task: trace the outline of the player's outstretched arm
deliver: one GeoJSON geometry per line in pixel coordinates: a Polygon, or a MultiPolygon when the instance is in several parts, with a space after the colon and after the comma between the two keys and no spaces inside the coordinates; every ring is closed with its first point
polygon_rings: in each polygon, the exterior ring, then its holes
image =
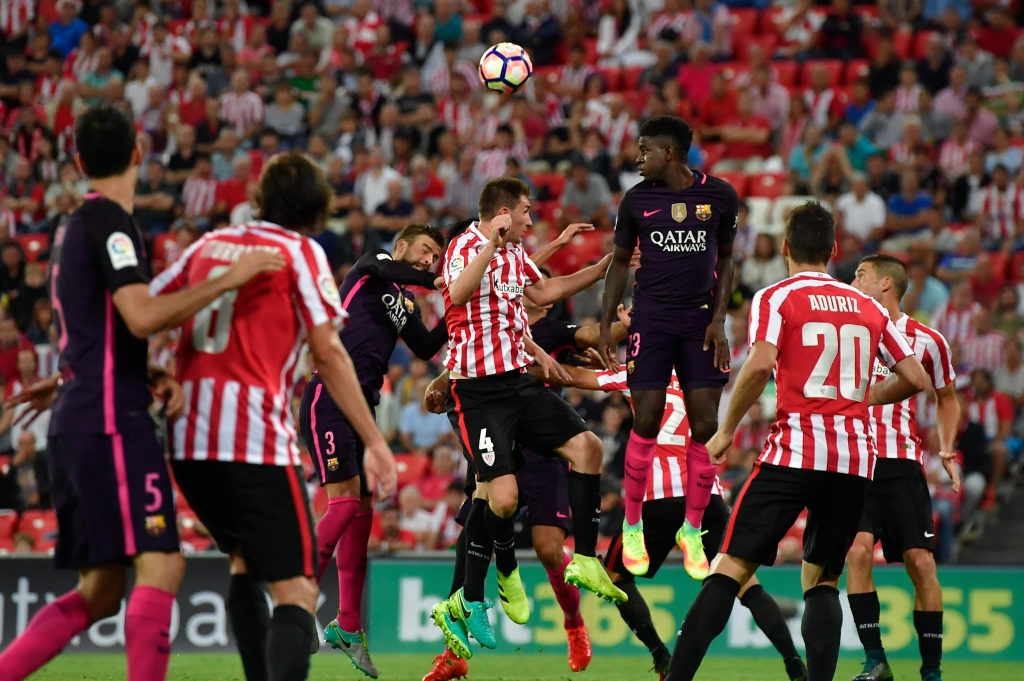
{"type": "Polygon", "coordinates": [[[506,213],[495,216],[490,222],[491,234],[489,239],[482,247],[480,251],[466,266],[448,286],[449,298],[454,305],[464,305],[468,303],[474,292],[478,289],[497,248],[504,242],[512,223],[510,215],[506,213]]]}
{"type": "Polygon", "coordinates": [[[545,262],[562,248],[568,245],[577,234],[587,231],[592,231],[595,229],[593,225],[588,223],[572,223],[565,228],[558,237],[530,257],[538,267],[542,267],[545,262]]]}
{"type": "Polygon", "coordinates": [[[149,285],[141,283],[128,284],[120,287],[112,294],[113,301],[131,333],[137,337],[144,339],[162,330],[176,327],[197,313],[222,294],[240,287],[259,275],[280,270],[287,264],[281,252],[252,251],[243,255],[219,277],[208,279],[186,289],[163,295],[152,296],[149,285]]]}
{"type": "Polygon", "coordinates": [[[596,264],[582,269],[570,275],[548,279],[542,279],[525,288],[525,294],[536,306],[543,307],[562,301],[594,284],[605,276],[611,256],[607,255],[596,264]]]}
{"type": "Polygon", "coordinates": [[[584,390],[601,390],[595,370],[562,364],[561,369],[568,375],[568,380],[555,376],[545,378],[543,371],[539,366],[529,366],[528,373],[543,379],[551,385],[562,387],[573,387],[584,390]]]}
{"type": "Polygon", "coordinates": [[[445,405],[449,382],[449,372],[446,368],[438,377],[431,381],[426,390],[424,396],[424,408],[427,412],[440,414],[445,412],[445,405]]]}
{"type": "Polygon", "coordinates": [[[612,324],[617,320],[617,309],[624,293],[629,274],[630,263],[633,257],[633,249],[616,245],[614,249],[611,261],[606,272],[600,324],[600,332],[598,344],[598,350],[608,365],[609,369],[617,371],[619,367],[617,348],[617,342],[612,333],[612,324]]]}
{"type": "Polygon", "coordinates": [[[397,482],[397,470],[394,457],[378,427],[365,399],[350,357],[340,341],[337,331],[330,321],[312,328],[308,339],[310,352],[319,374],[330,395],[354,428],[365,445],[364,464],[369,489],[374,492],[378,485],[381,496],[389,495],[397,482]]]}
{"type": "Polygon", "coordinates": [[[911,354],[895,364],[892,370],[895,373],[883,381],[872,386],[869,393],[869,402],[871,406],[897,403],[909,398],[918,393],[929,388],[931,384],[927,372],[916,355],[911,354]]]}
{"type": "Polygon", "coordinates": [[[955,442],[960,423],[961,409],[956,396],[955,383],[951,382],[936,391],[936,419],[940,444],[940,456],[943,466],[952,481],[952,488],[954,492],[959,492],[961,480],[955,462],[956,451],[955,442]]]}
{"type": "MultiPolygon", "coordinates": [[[[597,323],[592,325],[578,328],[575,333],[574,338],[577,349],[582,350],[589,348],[596,348],[600,340],[601,324],[597,323]]],[[[628,334],[628,323],[621,321],[616,321],[611,324],[610,335],[614,343],[620,342],[626,338],[628,334]]],[[[618,308],[619,319],[623,320],[624,306],[620,304],[618,308]]]]}
{"type": "Polygon", "coordinates": [[[736,429],[753,404],[760,398],[775,366],[778,355],[778,347],[766,341],[757,341],[752,346],[749,354],[738,375],[725,418],[721,423],[718,431],[707,444],[707,449],[712,462],[716,464],[722,463],[729,448],[733,442],[736,429]]]}

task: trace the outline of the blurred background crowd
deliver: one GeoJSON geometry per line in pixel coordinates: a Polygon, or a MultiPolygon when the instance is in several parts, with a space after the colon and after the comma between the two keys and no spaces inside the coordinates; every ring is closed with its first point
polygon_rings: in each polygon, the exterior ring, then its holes
{"type": "MultiPolygon", "coordinates": [[[[488,178],[518,176],[535,190],[531,251],[556,239],[569,222],[589,221],[598,229],[574,236],[546,265],[556,274],[574,271],[610,251],[615,212],[623,192],[641,180],[636,170],[638,125],[655,114],[679,114],[695,129],[690,165],[727,179],[741,196],[735,289],[728,326],[736,367],[744,360],[749,302],[754,292],[787,276],[779,238],[789,209],[812,196],[831,205],[841,226],[834,276],[850,282],[861,253],[890,252],[907,262],[912,282],[903,309],[943,333],[952,347],[965,416],[959,443],[965,488],[954,495],[935,458],[928,457],[942,561],[954,559],[1011,496],[1020,474],[1024,413],[1024,191],[1024,3],[1019,0],[886,0],[860,5],[843,0],[347,0],[0,0],[0,301],[0,377],[9,396],[57,366],[45,266],[54,229],[82,198],[88,185],[74,164],[75,115],[96,102],[115,101],[133,115],[144,154],[134,213],[149,245],[147,255],[157,273],[205,231],[251,219],[255,182],[266,159],[282,150],[299,150],[323,168],[335,192],[331,218],[315,231],[340,279],[367,250],[389,247],[395,233],[411,222],[451,223],[475,215],[478,193],[488,178]],[[489,45],[508,40],[528,49],[536,71],[529,84],[503,106],[480,86],[475,64],[489,45]]],[[[462,499],[463,459],[446,418],[421,409],[422,394],[440,363],[417,360],[399,346],[377,411],[379,424],[399,454],[401,491],[379,509],[371,545],[381,551],[446,548],[458,537],[452,518],[462,499]]],[[[0,552],[47,551],[54,545],[46,468],[46,415],[19,406],[0,415],[0,510],[0,552]]],[[[620,522],[619,478],[632,414],[624,398],[569,390],[567,396],[605,443],[604,529],[620,522]]],[[[721,478],[730,492],[745,480],[775,411],[772,386],[744,422],[721,478]]],[[[548,313],[583,325],[597,323],[600,283],[548,313]]],[[[203,529],[182,505],[183,538],[190,551],[210,548],[203,529]]],[[[151,340],[151,361],[172,368],[176,338],[168,332],[151,340]]],[[[933,404],[920,395],[917,413],[930,452],[936,449],[933,404]]],[[[439,294],[416,293],[428,327],[444,313],[439,294]]],[[[780,560],[798,559],[800,527],[780,548],[780,560]]]]}

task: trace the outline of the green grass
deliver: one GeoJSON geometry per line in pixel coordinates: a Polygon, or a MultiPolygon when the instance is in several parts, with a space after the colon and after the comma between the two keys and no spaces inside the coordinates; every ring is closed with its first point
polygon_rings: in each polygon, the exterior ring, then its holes
{"type": "MultiPolygon", "coordinates": [[[[562,655],[527,653],[511,655],[481,653],[470,661],[471,680],[475,681],[524,680],[552,681],[559,680],[587,681],[656,680],[648,657],[638,656],[595,657],[589,669],[580,674],[571,674],[562,655]]],[[[124,657],[116,655],[69,654],[60,656],[33,677],[31,681],[119,681],[125,678],[124,657]]],[[[697,681],[785,681],[786,676],[779,658],[708,658],[697,676],[697,681]]],[[[214,654],[177,654],[172,658],[168,681],[245,681],[236,655],[214,654]]],[[[944,666],[944,680],[949,681],[1020,681],[1024,676],[1024,663],[946,662],[944,666]]],[[[382,681],[419,681],[429,668],[431,657],[424,655],[376,655],[382,681]]],[[[342,653],[324,651],[314,657],[311,681],[349,681],[366,678],[354,670],[342,653]]],[[[895,677],[901,681],[918,680],[918,663],[913,661],[894,661],[895,677]]],[[[847,681],[860,671],[860,663],[841,659],[835,679],[847,681]]]]}

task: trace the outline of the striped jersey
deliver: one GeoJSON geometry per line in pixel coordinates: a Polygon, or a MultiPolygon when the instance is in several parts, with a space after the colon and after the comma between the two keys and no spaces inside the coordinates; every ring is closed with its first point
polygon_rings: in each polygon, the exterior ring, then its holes
{"type": "Polygon", "coordinates": [[[983,233],[986,237],[1002,239],[1013,237],[1016,233],[1017,225],[1022,215],[1021,206],[1021,194],[1015,185],[1011,183],[1002,191],[994,183],[984,190],[984,197],[981,212],[984,217],[983,233]]]}
{"type": "Polygon", "coordinates": [[[749,327],[750,344],[767,341],[779,349],[776,366],[777,402],[776,418],[758,461],[786,467],[872,477],[875,449],[869,431],[868,391],[876,356],[888,368],[914,353],[881,304],[823,273],[804,272],[757,292],[752,302],[749,327]]]}
{"type": "Polygon", "coordinates": [[[541,280],[542,275],[521,244],[509,243],[497,249],[479,285],[465,305],[452,304],[448,289],[489,240],[478,231],[478,222],[474,224],[449,244],[442,262],[442,275],[444,279],[445,319],[450,337],[444,365],[452,372],[468,378],[496,375],[523,368],[532,362],[532,357],[525,351],[524,335],[528,326],[528,318],[522,301],[525,288],[541,280]]]}
{"type": "Polygon", "coordinates": [[[194,283],[219,276],[243,254],[254,249],[282,252],[288,263],[284,270],[261,275],[237,290],[223,294],[183,325],[177,360],[176,376],[183,389],[187,409],[173,426],[173,458],[180,460],[217,460],[269,465],[300,465],[291,406],[295,366],[310,329],[326,323],[340,324],[347,316],[340,306],[340,297],[323,249],[313,240],[269,222],[251,222],[211,232],[195,243],[149,286],[154,295],[176,291],[194,283]]]}
{"type": "Polygon", "coordinates": [[[972,321],[982,306],[978,303],[973,301],[965,308],[959,308],[954,305],[954,301],[951,299],[941,304],[934,310],[931,320],[932,327],[940,333],[951,344],[963,343],[970,339],[973,334],[972,321]]]}
{"type": "MultiPolygon", "coordinates": [[[[674,371],[666,393],[666,403],[659,432],[645,497],[646,501],[685,496],[687,473],[686,457],[690,435],[690,430],[682,391],[674,371]]],[[[627,373],[624,368],[619,371],[601,370],[596,372],[599,385],[604,392],[622,392],[628,396],[627,373]]],[[[721,496],[723,492],[717,475],[711,492],[721,496]]]]}
{"type": "Polygon", "coordinates": [[[0,0],[0,30],[6,38],[10,38],[25,27],[31,24],[35,16],[35,3],[31,0],[0,0]]]}
{"type": "Polygon", "coordinates": [[[1007,339],[1007,335],[1003,332],[995,329],[991,329],[980,335],[974,333],[962,343],[962,357],[965,363],[972,369],[980,368],[993,372],[1000,370],[1005,364],[1005,354],[1004,350],[1007,339]]]}
{"type": "MultiPolygon", "coordinates": [[[[917,395],[901,402],[887,405],[875,405],[870,408],[870,419],[871,433],[879,458],[892,459],[912,459],[922,464],[923,449],[917,426],[916,411],[917,395]]],[[[903,316],[894,323],[898,331],[903,334],[914,353],[921,361],[935,389],[940,389],[955,380],[955,372],[952,364],[950,348],[941,334],[907,315],[903,316]]],[[[876,359],[872,381],[872,385],[886,379],[890,374],[889,369],[876,359]]]]}
{"type": "Polygon", "coordinates": [[[248,129],[264,120],[265,114],[265,106],[261,97],[254,92],[248,91],[240,94],[233,91],[221,94],[222,118],[236,128],[237,133],[241,136],[245,136],[248,129]]]}

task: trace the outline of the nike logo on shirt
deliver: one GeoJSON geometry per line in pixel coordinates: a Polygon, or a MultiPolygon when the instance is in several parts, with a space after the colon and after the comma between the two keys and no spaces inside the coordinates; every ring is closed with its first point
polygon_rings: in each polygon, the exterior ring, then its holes
{"type": "Polygon", "coordinates": [[[659,212],[663,209],[656,209],[658,210],[650,211],[646,211],[645,209],[644,214],[643,214],[645,218],[649,217],[659,212]]]}
{"type": "Polygon", "coordinates": [[[924,536],[927,538],[931,538],[934,537],[934,533],[924,532],[924,536]]]}
{"type": "Polygon", "coordinates": [[[556,518],[567,518],[567,517],[564,513],[558,512],[556,512],[556,518]]]}

